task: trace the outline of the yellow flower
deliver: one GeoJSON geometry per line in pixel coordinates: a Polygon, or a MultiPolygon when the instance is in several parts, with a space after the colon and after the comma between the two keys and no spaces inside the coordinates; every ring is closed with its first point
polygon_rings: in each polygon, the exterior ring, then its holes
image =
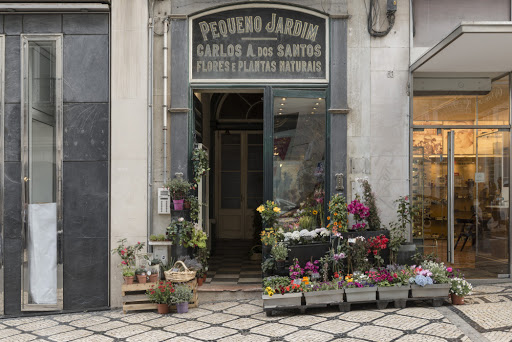
{"type": "Polygon", "coordinates": [[[328,215],[327,220],[330,220],[330,216],[329,217],[328,215]]]}
{"type": "Polygon", "coordinates": [[[278,207],[274,207],[273,210],[274,212],[279,213],[280,212],[280,208],[278,207]]]}
{"type": "Polygon", "coordinates": [[[273,206],[275,204],[273,200],[272,203],[273,206]]]}
{"type": "Polygon", "coordinates": [[[261,213],[264,211],[264,206],[262,205],[260,205],[256,210],[261,213]]]}
{"type": "Polygon", "coordinates": [[[318,211],[314,210],[313,211],[313,215],[317,215],[318,213],[318,211]]]}

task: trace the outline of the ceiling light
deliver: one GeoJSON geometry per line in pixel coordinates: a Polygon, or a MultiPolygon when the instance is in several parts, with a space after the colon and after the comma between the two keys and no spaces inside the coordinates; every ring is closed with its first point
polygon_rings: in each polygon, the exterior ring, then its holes
{"type": "Polygon", "coordinates": [[[287,100],[285,99],[287,98],[282,98],[283,101],[287,100]]]}
{"type": "Polygon", "coordinates": [[[311,112],[311,114],[314,114],[314,112],[311,112]]]}
{"type": "Polygon", "coordinates": [[[315,110],[318,108],[314,107],[312,108],[315,110]]]}
{"type": "Polygon", "coordinates": [[[322,98],[318,98],[318,100],[322,100],[322,98]]]}
{"type": "Polygon", "coordinates": [[[284,106],[284,103],[279,104],[282,106],[284,106]]]}
{"type": "Polygon", "coordinates": [[[315,103],[315,105],[319,105],[319,103],[315,103]]]}

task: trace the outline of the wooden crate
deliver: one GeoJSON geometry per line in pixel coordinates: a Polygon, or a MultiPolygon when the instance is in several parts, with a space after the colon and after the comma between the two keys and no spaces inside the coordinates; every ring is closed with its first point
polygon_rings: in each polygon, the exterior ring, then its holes
{"type": "MultiPolygon", "coordinates": [[[[123,299],[123,313],[127,313],[128,311],[149,310],[157,310],[157,304],[149,301],[145,293],[149,289],[153,286],[158,287],[158,282],[156,283],[148,283],[142,284],[136,283],[128,285],[126,284],[122,284],[121,292],[123,299]]],[[[196,308],[198,305],[197,284],[197,280],[194,279],[188,282],[183,283],[191,288],[193,292],[193,297],[189,304],[189,308],[196,308]]],[[[175,305],[171,305],[170,308],[175,310],[175,305]]]]}

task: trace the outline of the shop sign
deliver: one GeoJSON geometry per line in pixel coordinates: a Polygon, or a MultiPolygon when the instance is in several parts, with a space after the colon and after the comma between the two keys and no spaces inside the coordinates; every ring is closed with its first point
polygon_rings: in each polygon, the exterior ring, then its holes
{"type": "Polygon", "coordinates": [[[308,10],[273,4],[246,4],[203,13],[189,19],[191,41],[190,46],[190,81],[195,82],[284,82],[302,80],[306,82],[317,83],[327,82],[329,70],[328,27],[328,17],[308,10]]]}

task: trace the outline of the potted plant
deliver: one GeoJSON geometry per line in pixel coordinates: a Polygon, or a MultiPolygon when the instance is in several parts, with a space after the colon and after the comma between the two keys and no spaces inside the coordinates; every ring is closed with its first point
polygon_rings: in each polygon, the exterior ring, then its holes
{"type": "Polygon", "coordinates": [[[264,288],[262,297],[264,310],[265,309],[284,307],[297,307],[301,306],[302,298],[302,290],[300,285],[296,284],[291,284],[289,277],[274,276],[272,277],[268,277],[263,280],[263,284],[264,288]]]}
{"type": "Polygon", "coordinates": [[[338,304],[343,302],[344,289],[339,287],[342,286],[342,282],[338,282],[335,278],[333,281],[323,282],[315,282],[308,286],[304,287],[304,294],[305,300],[307,305],[317,305],[338,304]]]}
{"type": "Polygon", "coordinates": [[[260,214],[262,218],[263,223],[265,226],[265,228],[269,228],[274,227],[276,226],[278,217],[279,217],[281,210],[275,203],[274,201],[267,200],[266,203],[262,204],[256,209],[260,214]]]}
{"type": "Polygon", "coordinates": [[[272,245],[273,247],[276,243],[278,239],[278,233],[272,227],[266,229],[261,232],[260,236],[262,244],[262,256],[264,259],[269,257],[271,251],[272,245]]]}
{"type": "MultiPolygon", "coordinates": [[[[138,242],[134,245],[125,245],[128,239],[122,239],[118,241],[119,244],[116,248],[112,249],[112,254],[117,254],[121,258],[121,262],[118,266],[122,267],[123,276],[125,276],[125,273],[130,274],[132,278],[135,274],[132,269],[135,265],[136,253],[143,249],[146,244],[138,242]]],[[[133,277],[130,282],[133,283],[133,277]]]]}
{"type": "Polygon", "coordinates": [[[205,248],[199,248],[197,252],[197,256],[196,259],[201,263],[202,267],[201,271],[203,278],[203,282],[206,281],[207,277],[208,267],[208,260],[210,255],[209,251],[206,246],[205,248]]]}
{"type": "Polygon", "coordinates": [[[416,245],[412,243],[408,243],[406,238],[408,230],[407,227],[412,224],[415,213],[409,200],[408,196],[403,197],[401,196],[394,202],[398,204],[397,213],[397,221],[394,221],[389,224],[390,238],[389,248],[390,250],[390,259],[391,263],[406,264],[410,263],[410,261],[416,250],[416,245]]]}
{"type": "Polygon", "coordinates": [[[157,282],[159,278],[159,274],[161,262],[159,259],[155,258],[150,261],[150,269],[147,273],[149,277],[149,282],[154,283],[152,282],[157,282]]]}
{"type": "Polygon", "coordinates": [[[158,313],[165,314],[169,313],[169,305],[171,301],[171,296],[175,291],[171,282],[165,282],[161,281],[154,285],[146,291],[146,295],[147,295],[150,301],[157,304],[158,313]]]}
{"type": "Polygon", "coordinates": [[[128,285],[133,284],[135,273],[135,272],[131,267],[125,266],[123,269],[122,273],[123,275],[125,284],[128,285]]]}
{"type": "Polygon", "coordinates": [[[184,201],[188,194],[191,188],[191,184],[185,180],[180,177],[176,177],[164,186],[168,188],[172,198],[174,206],[174,210],[183,210],[184,201]]]}
{"type": "Polygon", "coordinates": [[[136,273],[138,283],[143,284],[145,284],[147,281],[147,277],[145,269],[139,268],[135,271],[135,275],[136,273]]]}
{"type": "Polygon", "coordinates": [[[452,304],[457,305],[464,305],[464,297],[472,293],[472,285],[463,278],[456,277],[451,279],[451,284],[449,292],[451,296],[451,300],[452,304]]]}
{"type": "Polygon", "coordinates": [[[353,302],[372,301],[376,300],[377,286],[372,282],[368,276],[360,273],[352,275],[347,275],[345,278],[345,282],[343,285],[345,292],[347,302],[353,302]]]}
{"type": "Polygon", "coordinates": [[[193,164],[194,181],[196,185],[200,182],[202,176],[206,174],[206,172],[210,170],[209,166],[208,155],[206,151],[202,148],[196,147],[193,151],[191,159],[193,164]]]}
{"type": "Polygon", "coordinates": [[[156,235],[150,235],[149,240],[152,241],[158,241],[158,239],[156,235]]]}
{"type": "Polygon", "coordinates": [[[281,242],[276,244],[272,247],[271,254],[276,261],[276,265],[278,270],[283,270],[285,266],[285,261],[288,255],[288,249],[286,245],[281,242]]]}
{"type": "Polygon", "coordinates": [[[363,191],[363,201],[365,205],[369,208],[369,215],[367,218],[368,226],[368,230],[373,231],[381,230],[381,221],[379,215],[378,209],[376,205],[376,200],[375,195],[372,191],[371,186],[366,178],[360,181],[363,191]]]}
{"type": "Polygon", "coordinates": [[[170,299],[170,303],[176,305],[177,312],[180,314],[188,312],[188,304],[192,297],[193,296],[192,291],[188,286],[184,285],[176,285],[173,293],[171,293],[170,299]]]}
{"type": "MultiPolygon", "coordinates": [[[[167,228],[168,238],[172,241],[177,245],[179,245],[175,247],[181,246],[186,248],[190,247],[189,244],[190,241],[193,237],[194,231],[195,229],[193,223],[184,219],[183,217],[179,217],[177,220],[173,220],[167,228]]],[[[184,254],[181,250],[179,255],[184,254]]]]}
{"type": "Polygon", "coordinates": [[[377,287],[378,295],[379,300],[399,300],[408,299],[410,287],[409,281],[410,273],[408,269],[403,267],[388,265],[388,268],[383,268],[368,271],[367,274],[377,287]]]}
{"type": "Polygon", "coordinates": [[[433,298],[440,297],[447,298],[450,290],[450,280],[448,276],[449,272],[443,263],[437,263],[433,261],[426,261],[420,266],[413,268],[413,276],[408,280],[411,284],[411,293],[413,298],[433,298]]]}

